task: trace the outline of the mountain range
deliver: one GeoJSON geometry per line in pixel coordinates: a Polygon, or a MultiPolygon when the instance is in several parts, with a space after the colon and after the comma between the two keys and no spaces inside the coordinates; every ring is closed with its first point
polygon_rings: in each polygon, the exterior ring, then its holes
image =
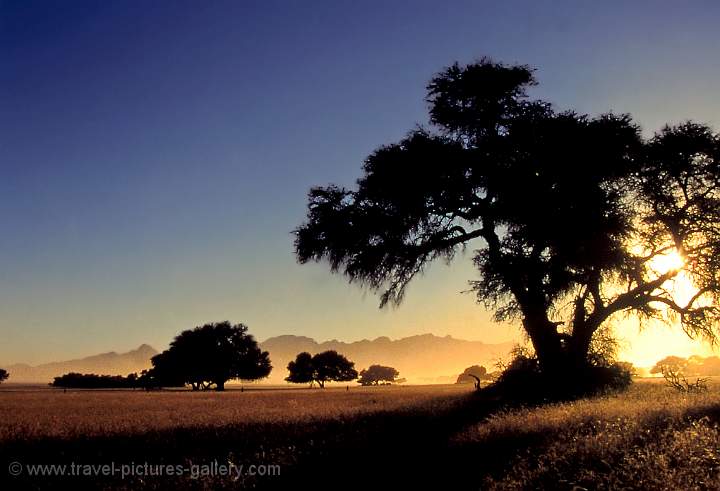
{"type": "Polygon", "coordinates": [[[125,375],[146,369],[151,366],[150,359],[159,352],[147,344],[143,344],[136,349],[125,353],[110,352],[73,360],[48,363],[35,366],[24,364],[16,364],[4,367],[11,374],[7,382],[28,383],[50,383],[54,377],[71,372],[116,375],[125,375]]]}
{"type": "MultiPolygon", "coordinates": [[[[284,383],[287,365],[299,352],[306,351],[312,354],[327,350],[336,350],[355,362],[358,371],[372,364],[390,365],[400,371],[400,377],[411,383],[451,383],[466,367],[477,364],[484,365],[490,370],[498,359],[506,357],[513,344],[510,342],[495,344],[457,339],[449,336],[442,337],[431,334],[422,334],[394,340],[387,337],[351,342],[344,342],[336,340],[320,342],[308,337],[291,335],[283,335],[270,338],[260,343],[262,349],[268,351],[274,368],[269,378],[263,381],[267,383],[284,383]]],[[[150,367],[150,358],[158,352],[146,343],[136,349],[125,353],[110,352],[79,359],[32,366],[25,364],[17,364],[5,367],[10,374],[9,382],[28,383],[47,383],[57,376],[70,372],[122,375],[140,371],[150,367]]]]}
{"type": "Polygon", "coordinates": [[[334,350],[348,357],[359,371],[373,364],[392,366],[400,372],[400,377],[411,383],[452,383],[466,367],[476,364],[484,365],[490,369],[500,357],[506,357],[514,343],[487,344],[483,342],[462,340],[447,336],[441,337],[430,334],[421,334],[394,340],[387,337],[351,342],[333,340],[320,343],[309,337],[286,335],[269,338],[260,345],[269,352],[274,369],[269,378],[271,382],[277,383],[282,381],[287,374],[286,366],[299,352],[306,351],[312,354],[327,350],[334,350]]]}

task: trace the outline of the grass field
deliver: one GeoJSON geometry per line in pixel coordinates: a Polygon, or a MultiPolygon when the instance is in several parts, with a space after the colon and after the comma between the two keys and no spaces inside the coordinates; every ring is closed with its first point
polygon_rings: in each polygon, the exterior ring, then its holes
{"type": "Polygon", "coordinates": [[[465,489],[720,489],[720,385],[712,383],[709,393],[693,396],[681,395],[656,382],[640,381],[624,394],[531,408],[500,408],[495,402],[476,397],[469,386],[435,386],[268,390],[233,390],[222,393],[103,391],[61,391],[46,389],[0,389],[0,451],[5,466],[17,461],[23,465],[19,476],[3,475],[12,487],[48,488],[66,485],[134,489],[176,488],[205,489],[232,488],[285,488],[302,484],[322,488],[454,487],[465,489]],[[67,475],[67,466],[77,464],[86,475],[103,465],[127,466],[147,463],[151,465],[184,466],[182,475],[150,475],[147,468],[128,476],[67,475]],[[65,476],[30,477],[26,464],[66,465],[65,476]],[[243,474],[212,475],[212,465],[243,465],[243,474]]]}

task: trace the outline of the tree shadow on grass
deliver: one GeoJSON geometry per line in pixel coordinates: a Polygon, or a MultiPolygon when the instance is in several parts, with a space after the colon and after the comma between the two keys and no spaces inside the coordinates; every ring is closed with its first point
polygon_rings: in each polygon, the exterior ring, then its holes
{"type": "MultiPolygon", "coordinates": [[[[25,474],[18,477],[4,476],[13,489],[20,487],[50,488],[72,486],[77,487],[209,489],[230,488],[274,489],[297,485],[311,485],[319,489],[401,485],[460,482],[463,475],[451,457],[449,442],[451,436],[471,424],[478,422],[498,407],[497,403],[469,394],[433,403],[387,411],[381,411],[328,419],[314,419],[298,422],[232,424],[218,427],[191,427],[129,435],[123,434],[65,439],[51,438],[5,442],[0,452],[5,465],[14,461],[30,464],[69,464],[97,465],[115,463],[117,467],[130,464],[141,465],[145,463],[192,466],[233,463],[246,465],[275,464],[280,465],[280,475],[254,476],[202,476],[195,479],[186,471],[184,476],[121,476],[30,477],[25,474]]],[[[487,457],[477,456],[480,462],[487,457]]]]}
{"type": "MultiPolygon", "coordinates": [[[[3,475],[8,485],[2,489],[90,488],[141,489],[284,489],[291,487],[322,489],[399,488],[480,489],[485,476],[501,476],[511,471],[513,463],[521,452],[540,451],[556,435],[546,431],[529,431],[492,435],[480,442],[457,443],[453,437],[504,407],[498,400],[474,394],[443,398],[411,407],[326,419],[313,419],[293,422],[242,423],[213,427],[191,427],[129,435],[125,434],[65,439],[18,440],[5,443],[0,450],[5,467],[9,462],[60,464],[148,464],[184,465],[186,470],[183,476],[131,475],[122,479],[118,476],[37,477],[3,475]],[[279,473],[265,469],[270,475],[216,476],[191,476],[192,466],[229,463],[245,465],[279,465],[279,473]]],[[[697,419],[705,416],[720,422],[720,407],[711,405],[689,411],[687,417],[697,419]]],[[[198,467],[194,470],[202,475],[203,469],[198,467]]]]}

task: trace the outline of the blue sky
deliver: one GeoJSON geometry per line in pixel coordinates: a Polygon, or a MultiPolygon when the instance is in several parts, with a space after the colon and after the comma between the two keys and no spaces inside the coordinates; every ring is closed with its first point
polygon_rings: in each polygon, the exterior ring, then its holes
{"type": "Polygon", "coordinates": [[[516,337],[513,327],[493,325],[471,296],[458,294],[475,275],[466,257],[449,268],[439,264],[409,289],[407,302],[397,310],[378,311],[376,298],[330,275],[325,265],[298,266],[293,258],[291,230],[303,220],[308,187],[333,182],[351,186],[363,160],[377,146],[394,141],[425,120],[424,86],[433,74],[454,61],[469,62],[482,56],[535,66],[540,84],[533,92],[563,107],[593,114],[610,110],[632,113],[647,131],[690,118],[720,127],[720,100],[717,96],[720,6],[718,2],[479,2],[225,1],[203,2],[78,1],[74,2],[1,1],[0,6],[0,252],[0,363],[34,363],[112,350],[124,351],[145,342],[162,349],[178,331],[207,321],[228,319],[246,323],[259,339],[283,333],[349,340],[426,332],[494,342],[516,337]]]}

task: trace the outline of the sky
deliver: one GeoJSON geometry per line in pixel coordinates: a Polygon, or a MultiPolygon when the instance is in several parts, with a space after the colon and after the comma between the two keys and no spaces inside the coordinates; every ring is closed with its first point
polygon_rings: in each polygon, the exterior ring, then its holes
{"type": "MultiPolygon", "coordinates": [[[[665,124],[692,119],[720,127],[720,61],[720,3],[713,1],[592,2],[576,1],[282,1],[93,1],[53,2],[0,0],[0,363],[39,363],[111,351],[126,351],[146,342],[162,350],[179,331],[210,321],[244,322],[259,340],[284,333],[349,341],[386,335],[395,338],[425,332],[495,343],[519,337],[517,327],[495,323],[465,290],[475,275],[467,255],[449,266],[437,264],[409,287],[406,303],[395,309],[379,310],[377,297],[330,274],[326,264],[298,266],[293,255],[291,231],[304,220],[308,188],[331,183],[352,186],[364,158],[378,146],[396,141],[414,127],[427,122],[424,87],[433,74],[455,61],[466,63],[487,55],[499,61],[534,65],[540,84],[532,94],[579,113],[630,112],[648,135],[665,124]]],[[[630,331],[639,359],[658,359],[657,346],[672,346],[679,355],[705,349],[660,326],[640,337],[630,331]]]]}

